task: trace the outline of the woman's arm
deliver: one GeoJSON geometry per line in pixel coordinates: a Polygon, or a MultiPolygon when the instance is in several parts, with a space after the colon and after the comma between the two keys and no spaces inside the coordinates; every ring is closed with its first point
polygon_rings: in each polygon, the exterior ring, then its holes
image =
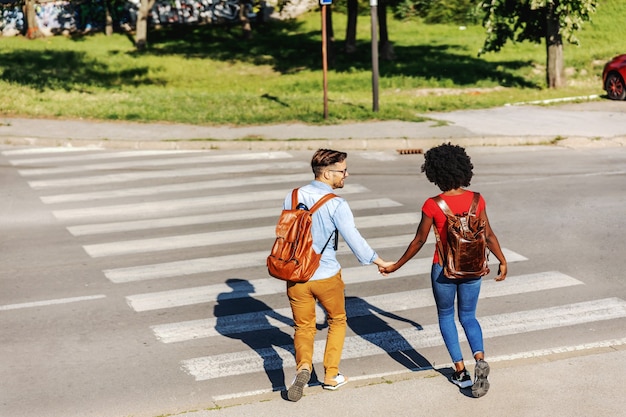
{"type": "Polygon", "coordinates": [[[495,279],[497,281],[501,281],[505,279],[507,275],[507,262],[505,257],[502,251],[498,240],[490,225],[486,210],[484,210],[479,214],[480,219],[485,221],[486,242],[489,249],[496,257],[500,262],[498,270],[498,274],[495,279]]]}
{"type": "Polygon", "coordinates": [[[426,242],[430,229],[433,224],[433,219],[422,212],[421,220],[417,228],[416,234],[412,241],[409,244],[405,252],[396,263],[388,267],[380,268],[380,272],[384,274],[394,272],[402,266],[417,254],[426,242]]]}

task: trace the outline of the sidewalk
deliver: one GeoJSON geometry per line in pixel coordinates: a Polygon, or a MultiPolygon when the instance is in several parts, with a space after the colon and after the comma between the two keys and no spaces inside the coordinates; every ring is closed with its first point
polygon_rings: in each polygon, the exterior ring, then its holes
{"type": "MultiPolygon", "coordinates": [[[[399,375],[394,378],[382,378],[376,381],[352,381],[337,391],[325,391],[319,386],[305,388],[305,394],[299,402],[293,403],[281,398],[280,393],[272,393],[259,398],[240,399],[228,405],[215,404],[215,409],[178,414],[183,417],[245,417],[312,416],[324,414],[334,416],[454,417],[458,416],[555,417],[589,416],[608,417],[626,416],[623,404],[623,386],[626,381],[623,371],[626,367],[626,346],[622,345],[599,348],[508,362],[490,361],[490,391],[486,396],[478,399],[473,398],[469,389],[461,390],[449,382],[446,376],[434,370],[399,375]]],[[[468,368],[473,371],[473,364],[468,363],[468,368]]]]}
{"type": "Polygon", "coordinates": [[[389,150],[430,148],[448,140],[463,146],[515,146],[533,144],[554,144],[573,147],[596,146],[626,146],[626,102],[599,101],[545,107],[533,105],[506,106],[492,109],[459,111],[447,113],[430,113],[426,115],[430,120],[422,123],[390,121],[314,126],[299,124],[284,124],[240,127],[218,126],[204,126],[158,123],[152,124],[74,120],[33,119],[4,117],[0,116],[0,144],[10,145],[61,146],[88,146],[105,148],[156,149],[280,150],[307,150],[325,147],[348,150],[389,150]]]}

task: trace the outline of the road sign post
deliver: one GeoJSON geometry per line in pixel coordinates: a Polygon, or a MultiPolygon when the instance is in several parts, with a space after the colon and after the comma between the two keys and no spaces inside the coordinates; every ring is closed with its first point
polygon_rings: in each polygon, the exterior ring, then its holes
{"type": "Polygon", "coordinates": [[[371,12],[371,34],[372,42],[371,40],[372,63],[372,85],[373,107],[373,112],[378,112],[379,108],[378,92],[379,76],[378,42],[377,35],[378,29],[377,18],[378,0],[370,0],[371,12]]]}
{"type": "Polygon", "coordinates": [[[326,19],[327,7],[332,4],[332,0],[320,0],[321,11],[322,21],[322,56],[323,78],[323,116],[325,120],[328,119],[328,82],[327,77],[328,67],[327,32],[327,23],[326,19]]]}

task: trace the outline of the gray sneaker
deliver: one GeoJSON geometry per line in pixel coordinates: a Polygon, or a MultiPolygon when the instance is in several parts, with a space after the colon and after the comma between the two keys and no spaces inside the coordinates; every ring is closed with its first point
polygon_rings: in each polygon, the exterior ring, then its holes
{"type": "Polygon", "coordinates": [[[475,368],[475,379],[471,389],[473,397],[478,398],[486,395],[490,387],[490,384],[487,378],[490,372],[490,368],[487,362],[483,360],[477,360],[475,368]]]}
{"type": "Polygon", "coordinates": [[[302,398],[303,394],[303,389],[308,383],[310,379],[310,372],[307,368],[302,368],[297,372],[293,382],[289,389],[288,388],[287,396],[290,401],[296,402],[302,398]]]}

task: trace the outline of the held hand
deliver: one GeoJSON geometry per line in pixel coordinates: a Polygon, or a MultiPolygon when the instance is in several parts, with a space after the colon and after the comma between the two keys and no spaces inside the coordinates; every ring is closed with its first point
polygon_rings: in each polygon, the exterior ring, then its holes
{"type": "Polygon", "coordinates": [[[495,278],[495,281],[502,281],[506,279],[507,273],[507,264],[500,264],[498,270],[498,274],[495,278]]]}
{"type": "Polygon", "coordinates": [[[381,264],[379,264],[379,273],[380,273],[384,276],[386,276],[390,273],[394,272],[397,268],[394,268],[395,263],[393,262],[385,262],[381,264]]]}

